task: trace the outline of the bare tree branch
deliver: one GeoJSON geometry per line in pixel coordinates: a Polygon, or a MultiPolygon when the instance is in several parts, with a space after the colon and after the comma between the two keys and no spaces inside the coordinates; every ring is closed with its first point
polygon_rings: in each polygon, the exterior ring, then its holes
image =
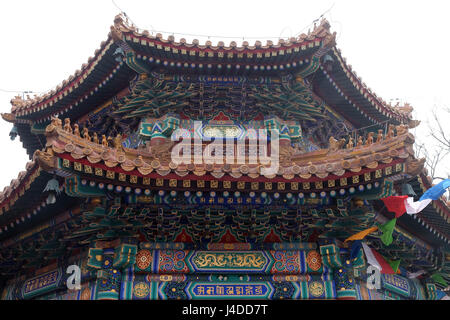
{"type": "Polygon", "coordinates": [[[444,122],[446,130],[445,130],[441,122],[447,120],[445,119],[450,119],[450,108],[444,108],[441,112],[445,115],[441,118],[439,117],[437,108],[435,107],[432,111],[432,115],[434,120],[432,124],[428,124],[430,131],[431,136],[440,143],[442,147],[450,151],[450,127],[444,122]]]}

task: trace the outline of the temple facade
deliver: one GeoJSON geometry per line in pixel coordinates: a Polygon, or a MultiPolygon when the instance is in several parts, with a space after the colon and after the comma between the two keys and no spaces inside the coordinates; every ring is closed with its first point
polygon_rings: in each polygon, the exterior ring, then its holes
{"type": "Polygon", "coordinates": [[[450,277],[450,206],[442,197],[419,214],[400,217],[392,233],[392,243],[384,245],[380,229],[365,237],[364,242],[388,262],[400,261],[390,272],[370,273],[368,260],[363,250],[352,250],[352,242],[345,239],[363,230],[384,224],[394,217],[379,199],[394,195],[421,196],[432,184],[423,167],[424,159],[414,158],[414,137],[408,130],[419,124],[411,116],[411,106],[390,106],[366,86],[342,56],[328,22],[324,20],[309,33],[278,42],[230,44],[180,40],[136,29],[121,15],[116,17],[107,39],[83,67],[48,94],[27,99],[13,98],[11,112],[2,114],[3,119],[12,124],[11,138],[19,137],[31,160],[15,180],[0,193],[0,286],[2,299],[70,299],[74,300],[131,299],[350,299],[377,300],[436,299],[450,277]],[[70,287],[72,272],[67,269],[75,265],[80,275],[80,288],[70,287]],[[368,278],[378,275],[374,285],[369,285],[368,278]]]}

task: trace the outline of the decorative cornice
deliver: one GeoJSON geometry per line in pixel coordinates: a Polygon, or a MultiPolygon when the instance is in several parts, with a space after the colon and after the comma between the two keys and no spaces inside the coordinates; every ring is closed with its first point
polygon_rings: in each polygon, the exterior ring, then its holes
{"type": "Polygon", "coordinates": [[[306,153],[288,146],[280,146],[280,163],[278,172],[274,174],[263,173],[264,166],[260,164],[225,164],[212,163],[207,159],[200,163],[187,163],[176,164],[170,160],[171,150],[175,143],[169,141],[141,150],[130,149],[121,147],[121,137],[108,139],[104,136],[101,142],[97,137],[92,142],[88,132],[84,130],[82,138],[77,126],[74,131],[67,118],[63,129],[60,119],[56,119],[46,128],[47,140],[47,151],[37,151],[36,155],[42,165],[47,170],[52,170],[58,168],[54,157],[63,159],[63,166],[70,167],[69,162],[76,162],[84,166],[87,173],[94,173],[94,166],[106,171],[136,174],[144,177],[154,173],[164,176],[173,173],[182,178],[191,173],[200,177],[206,174],[210,175],[217,179],[227,176],[233,179],[243,178],[247,176],[251,179],[273,179],[282,178],[290,181],[301,180],[322,181],[331,176],[342,177],[349,175],[359,175],[365,172],[377,171],[379,166],[394,164],[407,163],[400,169],[396,167],[395,172],[403,172],[410,175],[421,169],[424,161],[414,159],[412,148],[414,138],[403,125],[398,127],[396,137],[393,125],[384,139],[381,137],[375,141],[372,132],[367,138],[364,144],[362,136],[353,147],[353,142],[349,142],[346,149],[342,149],[344,141],[337,141],[331,137],[329,148],[306,153]],[[110,147],[107,140],[114,140],[115,147],[110,147]]]}

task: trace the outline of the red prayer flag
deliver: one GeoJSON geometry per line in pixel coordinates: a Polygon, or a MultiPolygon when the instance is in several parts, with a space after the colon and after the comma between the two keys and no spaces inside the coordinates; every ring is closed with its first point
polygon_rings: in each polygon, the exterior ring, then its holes
{"type": "Polygon", "coordinates": [[[383,256],[376,251],[372,249],[373,254],[376,259],[381,267],[382,269],[379,271],[383,274],[395,274],[395,272],[392,268],[390,264],[383,258],[383,256]]]}
{"type": "Polygon", "coordinates": [[[366,243],[362,243],[362,246],[368,263],[373,266],[380,270],[381,274],[393,274],[395,273],[391,266],[389,264],[384,258],[384,257],[375,250],[369,247],[366,243]]]}
{"type": "Polygon", "coordinates": [[[403,195],[401,196],[390,196],[386,198],[381,199],[384,203],[386,207],[390,212],[394,212],[395,213],[395,217],[397,218],[403,215],[406,211],[406,209],[405,202],[408,197],[407,195],[403,195]]]}

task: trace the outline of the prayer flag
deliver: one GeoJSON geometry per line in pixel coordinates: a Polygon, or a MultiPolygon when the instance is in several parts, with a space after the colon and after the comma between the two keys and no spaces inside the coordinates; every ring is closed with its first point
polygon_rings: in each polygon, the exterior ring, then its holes
{"type": "Polygon", "coordinates": [[[359,232],[351,236],[344,241],[344,242],[357,240],[361,240],[365,238],[368,234],[375,232],[378,228],[379,227],[375,226],[370,228],[369,228],[359,232]]]}
{"type": "Polygon", "coordinates": [[[362,242],[363,249],[366,256],[367,262],[371,265],[380,270],[380,273],[385,274],[395,274],[394,270],[392,268],[381,255],[375,250],[367,246],[367,244],[363,243],[362,242]]]}
{"type": "Polygon", "coordinates": [[[381,237],[381,241],[387,246],[388,246],[393,242],[393,238],[392,235],[396,224],[397,218],[395,218],[391,220],[380,226],[379,228],[383,233],[383,235],[381,237]]]}
{"type": "Polygon", "coordinates": [[[386,207],[390,212],[394,212],[395,213],[395,217],[397,218],[401,216],[406,212],[405,201],[408,197],[407,195],[402,195],[404,196],[390,196],[386,198],[381,199],[384,203],[386,207]]]}

